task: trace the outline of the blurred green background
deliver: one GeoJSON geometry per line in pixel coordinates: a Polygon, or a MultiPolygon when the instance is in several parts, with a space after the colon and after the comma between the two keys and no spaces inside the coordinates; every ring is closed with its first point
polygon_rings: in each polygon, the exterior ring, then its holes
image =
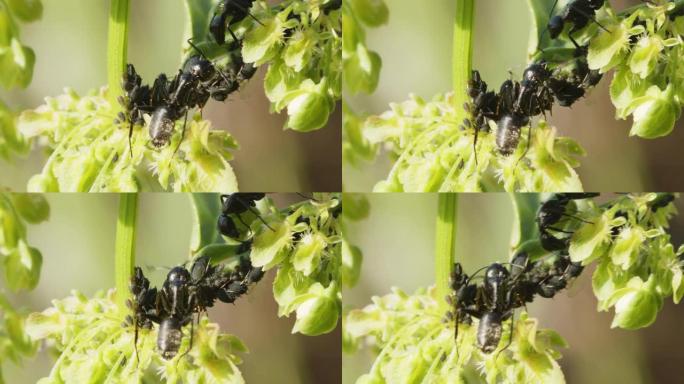
{"type": "MultiPolygon", "coordinates": [[[[305,134],[283,129],[286,116],[269,114],[269,103],[262,88],[265,69],[261,69],[253,79],[224,103],[212,101],[205,108],[204,117],[212,121],[216,128],[228,130],[239,142],[241,149],[235,152],[235,160],[231,162],[235,170],[241,191],[341,191],[341,115],[338,108],[330,118],[328,126],[318,131],[305,134]]],[[[42,20],[22,26],[21,36],[23,43],[33,48],[37,57],[33,81],[28,89],[10,92],[0,91],[0,99],[16,110],[32,109],[43,103],[43,97],[60,95],[65,87],[71,87],[81,94],[106,85],[106,56],[109,1],[75,0],[43,0],[44,11],[42,20]]],[[[180,66],[180,50],[185,24],[184,2],[180,0],[147,0],[130,2],[129,58],[145,81],[151,82],[161,72],[173,75],[180,66]]],[[[0,161],[0,184],[17,191],[24,191],[29,177],[39,172],[46,158],[35,151],[28,159],[18,158],[13,165],[0,161]]]]}
{"type": "MultiPolygon", "coordinates": [[[[588,268],[569,288],[552,299],[540,299],[528,306],[530,315],[539,319],[539,327],[557,330],[571,347],[561,350],[563,358],[559,361],[568,383],[598,384],[609,383],[633,384],[642,383],[681,383],[681,365],[684,360],[684,305],[675,306],[671,300],[667,300],[655,323],[648,328],[635,331],[611,329],[612,312],[597,312],[591,285],[592,268],[588,268]]],[[[364,256],[360,281],[355,287],[344,291],[345,310],[360,308],[370,303],[370,296],[388,294],[392,285],[410,293],[418,288],[434,284],[434,252],[437,194],[367,194],[371,209],[369,218],[363,221],[350,223],[346,228],[349,241],[362,249],[364,256]]],[[[508,194],[500,193],[459,195],[456,247],[456,257],[468,272],[496,261],[508,261],[510,236],[513,220],[513,211],[508,194]]],[[[369,372],[374,356],[367,348],[354,355],[343,354],[343,383],[352,384],[359,375],[369,372]]],[[[684,243],[684,216],[675,216],[671,223],[672,242],[676,245],[684,243]]],[[[684,207],[680,198],[677,203],[680,212],[684,207]]]]}
{"type": "MultiPolygon", "coordinates": [[[[684,122],[680,120],[672,133],[665,138],[650,140],[628,137],[631,121],[616,121],[607,89],[613,74],[609,74],[589,95],[569,109],[556,106],[550,119],[562,135],[570,136],[579,142],[588,153],[578,171],[586,191],[665,191],[684,190],[684,178],[676,176],[684,171],[684,153],[679,147],[684,140],[684,122]]],[[[350,97],[345,99],[357,113],[378,114],[388,109],[388,103],[406,101],[410,92],[429,100],[436,94],[451,91],[451,51],[453,18],[455,14],[455,2],[450,0],[432,0],[425,2],[406,0],[388,0],[389,22],[386,26],[367,30],[368,47],[380,53],[383,63],[378,87],[375,94],[350,97]]],[[[520,78],[525,67],[528,38],[532,26],[526,0],[476,0],[473,67],[479,70],[490,87],[498,89],[501,82],[508,78],[510,70],[515,78],[520,78]]],[[[343,178],[346,191],[370,191],[375,183],[387,176],[391,164],[387,158],[381,156],[375,164],[363,164],[359,170],[344,164],[343,178]]],[[[639,0],[611,0],[611,4],[618,10],[636,4],[639,0]]]]}
{"type": "MultiPolygon", "coordinates": [[[[89,296],[97,291],[112,288],[114,284],[114,247],[119,195],[109,194],[47,194],[51,212],[50,221],[28,228],[28,242],[42,252],[44,260],[39,286],[31,293],[10,296],[16,306],[40,312],[49,306],[52,299],[67,297],[73,288],[89,296]]],[[[278,307],[273,298],[271,285],[275,274],[271,270],[260,283],[252,287],[248,295],[238,300],[235,305],[219,304],[209,311],[210,320],[220,324],[222,331],[236,335],[249,347],[249,353],[242,355],[244,361],[239,367],[248,383],[338,383],[340,379],[341,342],[339,328],[327,335],[313,337],[291,334],[294,318],[277,318],[278,307]]],[[[192,221],[190,200],[187,194],[142,194],[139,201],[136,261],[138,265],[153,267],[144,270],[153,285],[161,285],[169,268],[187,261],[192,221]]],[[[21,368],[8,363],[3,366],[6,383],[32,383],[49,374],[52,359],[43,351],[36,359],[24,361],[21,368]]],[[[271,195],[280,208],[302,198],[293,194],[271,195]]]]}

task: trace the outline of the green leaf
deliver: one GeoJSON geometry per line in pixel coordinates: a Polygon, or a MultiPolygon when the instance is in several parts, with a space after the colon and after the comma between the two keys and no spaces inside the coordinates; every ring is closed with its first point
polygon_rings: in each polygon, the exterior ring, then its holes
{"type": "Polygon", "coordinates": [[[252,247],[251,260],[253,265],[257,267],[263,267],[265,271],[278,265],[286,256],[285,252],[292,244],[292,235],[290,227],[287,222],[271,224],[273,231],[269,230],[264,231],[255,237],[252,247]]]}
{"type": "Polygon", "coordinates": [[[19,19],[24,22],[29,22],[37,20],[42,17],[43,8],[41,0],[6,0],[13,14],[19,19]]]}
{"type": "Polygon", "coordinates": [[[14,206],[16,210],[25,221],[31,224],[36,224],[48,220],[50,213],[49,204],[43,195],[37,194],[20,193],[11,195],[14,206]]]}
{"type": "Polygon", "coordinates": [[[636,260],[639,255],[640,248],[644,240],[644,235],[640,228],[624,228],[618,237],[615,241],[613,247],[610,252],[610,256],[614,264],[619,266],[624,270],[628,270],[636,260]]]}
{"type": "Polygon", "coordinates": [[[306,335],[315,336],[331,332],[336,326],[340,315],[337,295],[338,291],[334,282],[328,288],[324,288],[319,282],[310,287],[308,294],[312,296],[297,307],[296,311],[297,319],[292,331],[294,333],[299,332],[306,335]]]}
{"type": "Polygon", "coordinates": [[[365,24],[370,27],[378,27],[386,23],[389,18],[389,11],[387,6],[383,0],[351,0],[351,5],[354,10],[356,16],[365,24]]]}
{"type": "Polygon", "coordinates": [[[587,59],[590,69],[598,70],[602,73],[605,73],[623,61],[628,49],[630,35],[627,26],[623,23],[611,26],[610,32],[601,31],[598,36],[591,40],[587,57],[587,59]]]}
{"type": "Polygon", "coordinates": [[[42,254],[36,249],[28,246],[24,240],[20,239],[17,247],[10,252],[4,260],[5,277],[7,285],[11,290],[16,291],[21,289],[30,290],[36,287],[39,279],[42,263],[42,254]]]}
{"type": "Polygon", "coordinates": [[[635,277],[630,280],[627,288],[621,289],[615,292],[611,301],[615,301],[615,316],[611,325],[611,328],[619,327],[625,329],[636,329],[648,326],[654,322],[658,311],[662,305],[662,298],[655,291],[655,281],[652,277],[645,284],[639,277],[635,277]]]}
{"type": "Polygon", "coordinates": [[[209,29],[209,24],[213,16],[213,11],[217,5],[217,0],[184,0],[185,9],[187,13],[184,40],[192,38],[197,41],[201,41],[206,40],[209,29]]]}
{"type": "Polygon", "coordinates": [[[341,276],[343,285],[350,287],[354,286],[357,282],[360,275],[363,256],[360,248],[352,245],[345,241],[342,242],[342,269],[341,276]]]}
{"type": "Polygon", "coordinates": [[[296,270],[308,276],[315,272],[319,265],[320,264],[323,252],[327,244],[326,238],[322,235],[318,233],[309,234],[304,235],[297,244],[292,260],[293,265],[296,270]]]}
{"type": "Polygon", "coordinates": [[[378,53],[368,50],[366,46],[362,44],[357,44],[355,53],[344,62],[344,75],[346,90],[351,93],[355,94],[360,92],[371,93],[375,90],[378,84],[380,72],[382,65],[382,59],[378,53]]]}
{"type": "Polygon", "coordinates": [[[288,120],[286,124],[288,128],[301,132],[309,132],[323,128],[326,124],[330,115],[334,108],[334,102],[327,93],[327,85],[326,79],[322,79],[320,83],[314,84],[309,78],[301,84],[301,89],[297,91],[293,91],[291,95],[286,95],[285,99],[291,99],[287,105],[288,120]]]}
{"type": "Polygon", "coordinates": [[[219,234],[217,227],[217,219],[221,211],[220,204],[220,199],[218,194],[202,193],[194,193],[189,195],[191,201],[193,217],[193,227],[191,235],[190,247],[192,255],[200,252],[200,250],[212,244],[219,242],[223,242],[223,238],[219,234]]]}
{"type": "Polygon", "coordinates": [[[632,104],[634,123],[630,131],[631,136],[635,135],[644,138],[655,138],[668,135],[673,129],[675,123],[681,112],[680,106],[675,99],[675,87],[671,84],[663,91],[656,85],[650,86],[646,94],[647,95],[634,100],[632,104]]]}
{"type": "Polygon", "coordinates": [[[580,262],[584,265],[602,256],[608,249],[608,244],[607,242],[610,238],[610,228],[607,216],[603,214],[593,219],[593,222],[583,224],[573,235],[571,239],[569,250],[570,257],[573,262],[580,262]]]}
{"type": "Polygon", "coordinates": [[[616,118],[625,119],[633,112],[634,108],[632,105],[634,100],[645,95],[650,83],[633,74],[629,67],[625,66],[621,66],[616,71],[610,86],[610,91],[611,99],[616,109],[616,118]]]}
{"type": "Polygon", "coordinates": [[[635,46],[629,59],[629,66],[632,72],[638,75],[643,79],[646,79],[655,69],[658,62],[659,56],[664,47],[661,37],[651,36],[647,36],[642,38],[641,38],[635,46]]]}
{"type": "Polygon", "coordinates": [[[31,83],[35,61],[35,55],[32,49],[23,45],[16,39],[12,39],[10,46],[4,47],[0,46],[0,72],[2,72],[2,76],[0,76],[0,86],[9,89],[17,87],[25,88],[31,83]]]}

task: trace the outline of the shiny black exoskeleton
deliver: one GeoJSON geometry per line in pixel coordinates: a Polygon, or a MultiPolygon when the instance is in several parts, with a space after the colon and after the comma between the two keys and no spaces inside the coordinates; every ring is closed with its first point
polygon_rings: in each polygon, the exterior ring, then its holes
{"type": "Polygon", "coordinates": [[[237,240],[240,238],[240,232],[235,222],[234,218],[241,222],[245,228],[249,228],[249,224],[245,223],[241,215],[248,211],[252,212],[258,219],[268,226],[256,209],[256,202],[266,197],[264,193],[234,193],[220,196],[222,211],[219,216],[217,225],[220,233],[225,236],[237,240]]]}
{"type": "MultiPolygon", "coordinates": [[[[484,280],[480,284],[473,283],[473,278],[477,273],[470,277],[464,273],[460,264],[455,263],[450,282],[453,293],[446,298],[452,309],[447,315],[447,319],[455,322],[455,339],[458,339],[458,324],[470,324],[473,317],[479,319],[477,334],[477,346],[483,353],[490,353],[497,349],[503,333],[502,322],[513,318],[515,310],[531,302],[538,296],[550,298],[563,289],[582,272],[583,268],[580,263],[572,263],[567,253],[550,256],[531,262],[527,254],[522,252],[515,255],[508,269],[498,262],[479,270],[485,270],[484,280]]],[[[513,320],[511,320],[511,338],[508,342],[509,346],[512,340],[513,320]]]]}
{"type": "Polygon", "coordinates": [[[143,125],[143,114],[151,114],[149,133],[152,145],[158,149],[168,144],[174,132],[175,122],[185,116],[181,140],[184,135],[189,110],[195,108],[203,108],[210,98],[222,102],[232,93],[238,90],[241,83],[249,79],[254,75],[255,67],[242,61],[239,44],[227,48],[230,56],[229,64],[223,69],[217,68],[190,40],[189,42],[199,54],[190,56],[176,76],[169,80],[165,74],[160,74],[151,87],[142,84],[142,80],[132,64],[128,64],[122,83],[126,96],[119,99],[127,112],[120,114],[117,121],[129,121],[129,146],[134,125],[143,125]]]}
{"type": "MultiPolygon", "coordinates": [[[[571,24],[572,26],[568,32],[568,36],[572,43],[578,48],[580,47],[573,37],[573,34],[581,30],[588,24],[590,20],[594,20],[596,13],[604,4],[606,0],[571,0],[561,11],[560,13],[550,18],[547,28],[552,39],[557,38],[565,28],[566,25],[571,24]]],[[[596,23],[602,28],[601,24],[596,23]]],[[[554,8],[558,0],[554,4],[554,8]]]]}
{"type": "Polygon", "coordinates": [[[248,16],[252,16],[249,11],[255,0],[220,0],[217,5],[214,14],[210,23],[210,32],[218,44],[223,45],[225,42],[225,35],[227,30],[230,33],[234,41],[238,41],[238,39],[231,28],[235,24],[243,20],[248,16]]]}
{"type": "Polygon", "coordinates": [[[536,220],[540,236],[540,241],[543,248],[548,251],[558,251],[567,249],[570,236],[573,232],[557,226],[562,218],[569,218],[581,221],[584,221],[566,210],[570,202],[574,200],[588,199],[598,196],[598,193],[560,193],[554,195],[550,198],[541,204],[537,212],[536,220]]]}
{"type": "MultiPolygon", "coordinates": [[[[253,267],[248,257],[240,257],[238,264],[234,269],[228,270],[220,265],[210,265],[208,257],[200,257],[194,261],[189,271],[185,266],[177,266],[169,271],[161,289],[149,288],[149,281],[144,275],[141,268],[136,267],[131,283],[131,292],[133,296],[128,305],[133,311],[133,316],[128,316],[124,326],[134,325],[136,349],[137,350],[138,328],[151,328],[153,323],[159,324],[157,348],[164,359],[172,359],[178,354],[182,339],[182,327],[190,324],[194,326],[193,315],[204,312],[215,304],[217,300],[227,303],[232,303],[243,294],[247,293],[249,285],[258,282],[263,276],[263,269],[253,267]]],[[[190,332],[190,350],[192,347],[194,328],[190,332]]]]}

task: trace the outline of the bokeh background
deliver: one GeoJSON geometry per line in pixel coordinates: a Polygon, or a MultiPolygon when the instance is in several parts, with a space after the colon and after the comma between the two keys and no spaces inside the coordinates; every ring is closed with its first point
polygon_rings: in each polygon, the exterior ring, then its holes
{"type": "MultiPolygon", "coordinates": [[[[549,121],[559,129],[560,134],[576,139],[589,154],[580,160],[582,165],[578,171],[586,191],[665,191],[684,190],[684,178],[678,177],[684,170],[684,151],[679,150],[684,138],[684,122],[680,119],[672,133],[664,138],[648,140],[628,136],[631,120],[616,122],[608,91],[612,73],[585,97],[570,109],[556,106],[549,121]]],[[[429,100],[436,94],[450,91],[453,18],[455,14],[455,2],[450,0],[434,0],[419,2],[408,0],[386,0],[390,12],[388,24],[378,29],[366,29],[368,46],[379,53],[383,62],[378,88],[374,94],[345,98],[357,113],[377,114],[387,110],[389,103],[407,100],[410,92],[429,100]]],[[[476,0],[473,68],[478,69],[487,83],[496,88],[509,77],[509,69],[519,79],[526,65],[526,54],[531,22],[526,0],[476,0]]],[[[386,178],[391,163],[382,155],[376,163],[364,164],[358,170],[344,163],[343,178],[346,191],[370,191],[377,181],[386,178]]],[[[617,10],[639,3],[639,0],[610,0],[617,10]]]]}
{"type": "MultiPolygon", "coordinates": [[[[264,94],[263,85],[265,68],[261,68],[253,79],[224,103],[210,101],[204,111],[204,117],[212,122],[216,128],[228,130],[237,140],[241,148],[234,152],[235,158],[231,163],[237,175],[240,189],[244,191],[341,191],[341,115],[339,106],[330,118],[328,126],[318,131],[305,134],[283,129],[287,114],[274,115],[269,113],[269,103],[264,94]]],[[[22,25],[22,42],[33,48],[37,57],[32,84],[25,90],[8,92],[0,90],[0,99],[16,110],[32,109],[43,103],[44,97],[62,95],[64,87],[71,87],[81,94],[106,85],[106,56],[109,1],[63,0],[43,0],[44,10],[42,21],[22,25]]],[[[147,0],[130,2],[129,59],[145,81],[151,81],[161,72],[172,74],[177,72],[181,64],[180,51],[185,23],[184,1],[180,0],[147,0]]],[[[17,191],[24,191],[29,177],[39,172],[46,159],[42,154],[36,151],[27,159],[19,158],[12,165],[0,161],[0,180],[2,185],[17,191]]]]}
{"type": "MultiPolygon", "coordinates": [[[[647,328],[635,331],[611,329],[612,312],[597,312],[591,285],[592,268],[588,268],[570,287],[552,299],[540,299],[528,306],[530,315],[539,319],[539,327],[555,329],[569,343],[569,348],[561,350],[563,358],[559,361],[568,383],[598,384],[609,383],[635,384],[640,383],[681,383],[681,366],[684,359],[684,305],[676,305],[667,300],[655,323],[647,328]]],[[[437,194],[367,194],[370,204],[370,214],[367,220],[350,223],[346,228],[349,241],[362,249],[364,256],[360,281],[356,286],[343,292],[345,309],[360,308],[370,303],[370,296],[388,294],[392,285],[410,293],[418,288],[434,284],[434,252],[437,194]]],[[[513,209],[508,195],[501,193],[463,194],[459,196],[456,245],[456,257],[464,266],[465,271],[471,271],[496,261],[508,261],[510,236],[513,220],[513,209]]],[[[343,354],[343,383],[350,384],[370,369],[374,356],[367,348],[354,355],[343,354]]],[[[671,223],[672,242],[676,247],[684,241],[684,216],[675,216],[671,223]]],[[[684,207],[681,197],[676,203],[681,212],[684,207]]]]}
{"type": "MultiPolygon", "coordinates": [[[[114,287],[114,251],[118,201],[118,194],[47,194],[51,214],[48,222],[28,227],[28,242],[42,252],[44,260],[39,286],[28,294],[10,296],[16,306],[40,312],[49,306],[52,299],[67,297],[73,288],[91,297],[96,292],[114,287]]],[[[209,311],[210,320],[218,323],[223,331],[238,336],[249,349],[249,353],[242,355],[243,362],[239,367],[248,383],[280,383],[287,384],[340,383],[341,355],[340,327],[330,334],[314,337],[291,333],[295,318],[277,318],[278,307],[273,298],[272,287],[274,272],[270,270],[259,284],[254,285],[248,294],[231,305],[221,303],[209,311]]],[[[145,271],[154,286],[161,284],[170,268],[186,261],[188,257],[192,218],[190,199],[187,194],[140,194],[138,215],[136,261],[145,271]]],[[[6,382],[19,384],[35,382],[49,373],[53,361],[44,350],[34,359],[24,361],[21,368],[8,363],[3,366],[6,382]]],[[[280,208],[302,199],[297,194],[270,195],[280,208]]]]}

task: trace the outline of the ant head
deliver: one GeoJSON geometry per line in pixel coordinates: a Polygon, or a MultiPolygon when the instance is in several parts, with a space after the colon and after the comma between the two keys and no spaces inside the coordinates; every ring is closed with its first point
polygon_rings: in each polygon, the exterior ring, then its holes
{"type": "Polygon", "coordinates": [[[523,76],[523,80],[538,82],[542,82],[548,79],[550,74],[546,66],[546,63],[542,61],[543,62],[533,63],[525,69],[523,76]]]}
{"type": "Polygon", "coordinates": [[[172,269],[167,276],[167,281],[171,284],[181,284],[189,282],[191,277],[189,272],[183,267],[179,266],[172,269]]]}
{"type": "Polygon", "coordinates": [[[205,59],[200,56],[191,56],[187,61],[185,65],[185,71],[191,73],[194,77],[198,78],[202,81],[207,81],[211,79],[215,74],[216,70],[213,64],[209,61],[205,59]]]}
{"type": "Polygon", "coordinates": [[[558,37],[562,31],[564,27],[564,23],[562,18],[560,16],[556,15],[549,20],[548,25],[549,34],[552,40],[558,37]]]}

